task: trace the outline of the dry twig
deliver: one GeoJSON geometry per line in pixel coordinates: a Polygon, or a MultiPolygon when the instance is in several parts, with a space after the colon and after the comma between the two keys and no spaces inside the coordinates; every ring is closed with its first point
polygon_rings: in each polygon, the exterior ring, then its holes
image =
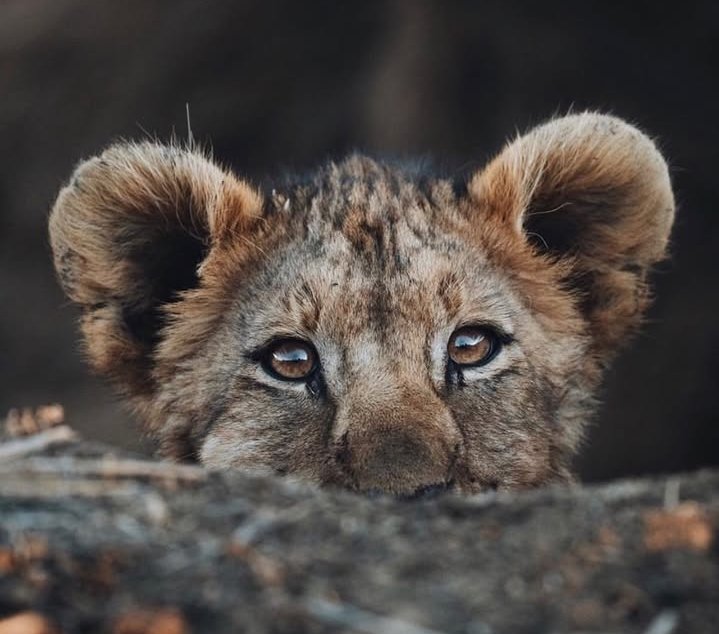
{"type": "Polygon", "coordinates": [[[61,425],[27,436],[23,436],[0,444],[0,461],[10,460],[16,458],[21,458],[38,452],[43,451],[55,446],[69,443],[77,439],[77,436],[71,428],[65,425],[61,425]]]}

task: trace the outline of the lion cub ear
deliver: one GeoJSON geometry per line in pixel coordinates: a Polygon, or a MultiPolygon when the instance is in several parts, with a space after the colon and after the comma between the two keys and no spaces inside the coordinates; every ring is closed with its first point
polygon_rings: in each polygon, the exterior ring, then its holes
{"type": "Polygon", "coordinates": [[[636,128],[617,118],[593,113],[582,113],[552,120],[507,145],[499,155],[471,179],[468,189],[474,208],[486,218],[490,217],[520,236],[527,249],[535,255],[540,254],[572,271],[566,281],[580,299],[580,304],[593,336],[595,353],[601,358],[609,356],[631,328],[639,322],[647,301],[646,279],[649,267],[664,256],[675,211],[675,205],[666,163],[652,141],[636,128]]]}
{"type": "Polygon", "coordinates": [[[247,231],[261,212],[262,201],[254,190],[195,151],[150,143],[114,145],[99,156],[82,163],[59,195],[50,216],[49,229],[56,270],[66,294],[83,309],[82,327],[91,364],[100,373],[109,375],[128,393],[138,395],[152,390],[150,375],[152,353],[160,337],[167,305],[176,300],[181,292],[199,285],[198,267],[211,250],[230,236],[247,231]]]}

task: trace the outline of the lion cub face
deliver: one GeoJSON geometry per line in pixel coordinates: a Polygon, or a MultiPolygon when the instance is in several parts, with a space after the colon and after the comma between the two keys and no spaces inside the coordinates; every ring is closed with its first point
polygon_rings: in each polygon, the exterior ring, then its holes
{"type": "Polygon", "coordinates": [[[55,205],[50,223],[56,266],[67,293],[84,308],[82,324],[91,363],[124,390],[166,456],[198,460],[211,467],[261,468],[355,489],[409,495],[447,488],[470,492],[499,487],[524,487],[570,478],[569,461],[578,444],[603,367],[639,319],[646,303],[646,271],[664,252],[674,209],[665,163],[647,137],[618,119],[585,113],[552,121],[510,144],[492,163],[462,183],[383,165],[357,155],[325,167],[307,179],[281,183],[263,195],[193,151],[150,144],[116,146],[80,166],[55,205]]]}

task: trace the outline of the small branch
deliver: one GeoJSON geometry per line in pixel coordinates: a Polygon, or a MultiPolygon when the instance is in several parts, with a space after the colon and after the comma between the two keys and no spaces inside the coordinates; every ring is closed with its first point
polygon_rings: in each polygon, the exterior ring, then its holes
{"type": "MultiPolygon", "coordinates": [[[[201,482],[207,479],[208,472],[201,468],[195,466],[145,460],[109,457],[98,459],[88,459],[69,457],[52,458],[44,457],[27,459],[16,465],[0,465],[0,474],[11,474],[16,476],[21,473],[30,473],[37,475],[96,477],[111,479],[116,478],[135,478],[168,479],[186,482],[201,482]]],[[[0,445],[0,451],[7,446],[0,445]]],[[[37,437],[30,437],[28,441],[37,437]]],[[[4,454],[0,453],[0,459],[4,454]]]]}
{"type": "Polygon", "coordinates": [[[68,443],[76,440],[77,436],[71,428],[65,425],[54,427],[33,435],[19,438],[0,443],[0,461],[24,457],[36,452],[43,451],[51,447],[68,443]]]}
{"type": "Polygon", "coordinates": [[[437,630],[425,628],[397,618],[381,616],[346,603],[333,602],[322,598],[310,598],[304,602],[304,608],[310,616],[327,625],[343,627],[367,634],[376,634],[380,632],[384,634],[443,634],[437,630]]]}
{"type": "Polygon", "coordinates": [[[39,480],[35,478],[16,478],[12,479],[4,478],[0,486],[0,496],[7,497],[40,500],[47,500],[50,496],[85,498],[91,499],[100,498],[116,498],[120,499],[129,498],[135,499],[146,494],[138,484],[130,482],[124,483],[116,483],[100,480],[74,480],[54,477],[51,481],[46,478],[39,480]]]}
{"type": "Polygon", "coordinates": [[[58,404],[40,406],[34,409],[28,407],[20,409],[16,408],[10,409],[5,419],[4,428],[6,434],[11,437],[25,436],[35,434],[60,425],[64,424],[64,410],[62,406],[58,404]]]}

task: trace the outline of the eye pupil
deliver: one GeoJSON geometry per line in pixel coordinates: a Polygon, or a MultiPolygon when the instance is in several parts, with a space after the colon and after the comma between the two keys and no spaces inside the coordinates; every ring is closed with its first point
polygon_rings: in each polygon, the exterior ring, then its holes
{"type": "Polygon", "coordinates": [[[265,369],[278,378],[290,380],[299,380],[307,378],[315,371],[317,356],[313,348],[310,344],[297,340],[285,340],[273,344],[266,352],[264,363],[265,369]]]}

